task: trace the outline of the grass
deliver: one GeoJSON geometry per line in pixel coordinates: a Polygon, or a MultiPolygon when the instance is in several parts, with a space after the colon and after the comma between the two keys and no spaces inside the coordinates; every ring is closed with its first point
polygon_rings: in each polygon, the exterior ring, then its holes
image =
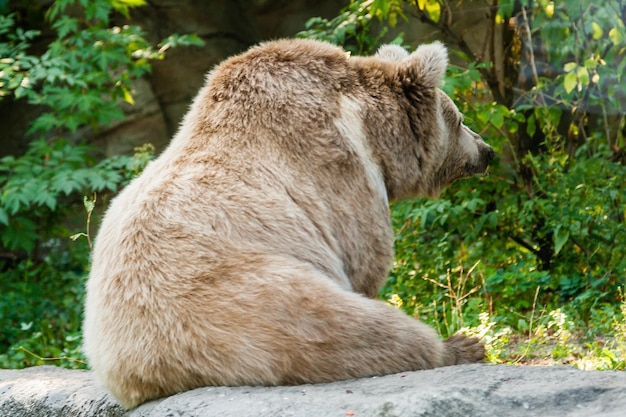
{"type": "MultiPolygon", "coordinates": [[[[420,314],[419,305],[413,314],[434,326],[443,338],[456,332],[478,337],[485,343],[488,363],[498,363],[522,365],[569,365],[585,370],[626,370],[626,297],[619,291],[621,302],[618,306],[607,304],[593,309],[586,319],[579,318],[576,306],[564,306],[553,309],[537,305],[541,288],[537,286],[530,311],[518,312],[505,305],[494,311],[492,302],[483,295],[480,285],[472,285],[471,274],[476,271],[476,264],[466,272],[460,266],[454,273],[448,271],[444,280],[438,281],[425,278],[446,295],[442,301],[433,300],[433,305],[423,309],[428,314],[420,314]],[[487,311],[476,311],[485,306],[487,311]]],[[[394,295],[388,302],[402,308],[401,297],[394,295]]]]}

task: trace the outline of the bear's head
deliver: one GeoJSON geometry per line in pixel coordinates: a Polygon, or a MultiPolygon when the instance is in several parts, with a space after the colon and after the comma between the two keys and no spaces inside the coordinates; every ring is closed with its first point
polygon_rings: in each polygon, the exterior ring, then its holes
{"type": "Polygon", "coordinates": [[[370,138],[378,143],[372,148],[381,150],[377,156],[382,169],[388,194],[391,199],[413,197],[418,195],[436,197],[444,187],[457,179],[483,173],[495,155],[493,149],[463,123],[463,117],[452,100],[438,88],[444,77],[448,63],[447,49],[439,42],[419,46],[411,55],[400,46],[390,45],[382,46],[375,56],[356,64],[371,75],[377,73],[373,77],[378,79],[376,89],[383,89],[388,93],[379,96],[392,96],[393,100],[378,101],[376,111],[386,120],[378,125],[390,127],[386,130],[370,131],[370,138]]]}

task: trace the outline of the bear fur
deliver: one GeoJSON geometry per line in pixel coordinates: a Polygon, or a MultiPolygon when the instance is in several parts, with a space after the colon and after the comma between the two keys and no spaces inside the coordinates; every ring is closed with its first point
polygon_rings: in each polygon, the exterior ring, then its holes
{"type": "Polygon", "coordinates": [[[271,385],[317,383],[482,361],[485,352],[480,341],[456,335],[442,342],[432,328],[375,298],[393,260],[393,238],[388,200],[423,195],[436,197],[443,187],[456,179],[485,171],[494,151],[463,124],[461,115],[451,100],[437,88],[447,68],[447,50],[439,43],[421,46],[410,55],[397,46],[385,46],[374,57],[352,57],[339,47],[310,40],[280,40],[259,45],[222,63],[211,72],[168,148],[115,198],[103,219],[95,244],[85,306],[84,350],[96,376],[127,409],[147,401],[202,386],[271,385]]]}

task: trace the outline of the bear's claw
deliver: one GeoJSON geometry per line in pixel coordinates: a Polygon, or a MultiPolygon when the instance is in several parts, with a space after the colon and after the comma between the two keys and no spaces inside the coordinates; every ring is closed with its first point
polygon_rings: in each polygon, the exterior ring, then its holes
{"type": "Polygon", "coordinates": [[[485,359],[485,349],[483,344],[477,337],[469,337],[462,335],[453,335],[444,341],[446,352],[445,365],[454,365],[481,362],[485,359]]]}

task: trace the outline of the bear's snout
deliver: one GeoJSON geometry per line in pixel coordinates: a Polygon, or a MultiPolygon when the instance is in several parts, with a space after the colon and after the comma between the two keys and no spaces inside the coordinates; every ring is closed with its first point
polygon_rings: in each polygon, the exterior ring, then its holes
{"type": "Polygon", "coordinates": [[[490,161],[495,158],[496,154],[492,147],[486,144],[485,144],[480,153],[480,158],[479,169],[477,173],[485,173],[488,167],[490,161]]]}
{"type": "Polygon", "coordinates": [[[490,161],[495,158],[496,154],[492,147],[488,145],[483,143],[480,147],[477,161],[468,163],[465,164],[465,176],[471,176],[477,174],[484,174],[486,171],[490,161]]]}
{"type": "Polygon", "coordinates": [[[494,150],[489,146],[488,145],[487,156],[487,160],[490,161],[495,158],[496,154],[494,150]]]}

